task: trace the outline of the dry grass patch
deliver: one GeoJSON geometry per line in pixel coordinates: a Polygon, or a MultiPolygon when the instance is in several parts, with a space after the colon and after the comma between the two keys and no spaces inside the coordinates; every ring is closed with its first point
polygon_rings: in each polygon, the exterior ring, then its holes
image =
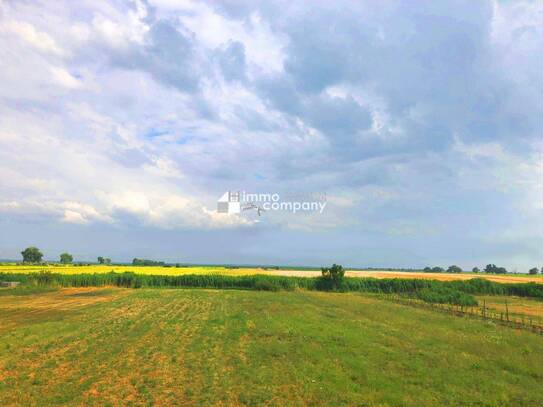
{"type": "Polygon", "coordinates": [[[538,321],[543,321],[543,299],[535,299],[522,297],[506,296],[478,296],[477,298],[481,306],[483,305],[483,301],[488,308],[498,313],[506,314],[506,302],[510,315],[519,316],[532,317],[538,321]]]}

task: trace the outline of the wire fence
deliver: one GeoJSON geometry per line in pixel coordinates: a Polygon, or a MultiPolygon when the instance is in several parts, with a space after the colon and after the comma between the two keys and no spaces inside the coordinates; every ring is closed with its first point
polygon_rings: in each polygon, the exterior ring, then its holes
{"type": "Polygon", "coordinates": [[[474,307],[462,306],[449,304],[429,303],[418,299],[401,296],[393,294],[385,294],[384,296],[387,300],[406,305],[433,310],[457,316],[465,317],[469,317],[482,320],[490,320],[496,323],[518,329],[525,329],[543,335],[543,319],[540,317],[509,312],[508,302],[505,302],[505,308],[504,312],[499,312],[486,306],[486,302],[484,299],[482,305],[474,307]]]}

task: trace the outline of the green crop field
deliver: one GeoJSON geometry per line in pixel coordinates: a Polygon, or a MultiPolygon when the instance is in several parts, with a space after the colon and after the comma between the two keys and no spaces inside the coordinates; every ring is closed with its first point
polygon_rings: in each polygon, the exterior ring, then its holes
{"type": "Polygon", "coordinates": [[[368,294],[297,291],[264,292],[259,291],[187,289],[50,288],[0,289],[0,405],[278,405],[397,405],[408,406],[477,404],[502,406],[541,405],[543,401],[543,337],[531,332],[393,303],[368,294]]]}

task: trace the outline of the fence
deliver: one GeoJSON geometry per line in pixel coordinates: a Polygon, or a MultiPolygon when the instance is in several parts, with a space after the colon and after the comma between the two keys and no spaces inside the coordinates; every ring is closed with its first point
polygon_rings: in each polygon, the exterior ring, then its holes
{"type": "Polygon", "coordinates": [[[543,335],[543,321],[541,317],[535,317],[527,315],[510,315],[507,302],[505,304],[506,309],[505,312],[497,312],[486,307],[486,301],[483,301],[483,306],[471,307],[446,304],[430,303],[417,299],[391,294],[384,294],[383,297],[388,300],[406,305],[438,311],[458,316],[475,318],[485,320],[490,320],[499,324],[519,329],[526,329],[543,335]]]}

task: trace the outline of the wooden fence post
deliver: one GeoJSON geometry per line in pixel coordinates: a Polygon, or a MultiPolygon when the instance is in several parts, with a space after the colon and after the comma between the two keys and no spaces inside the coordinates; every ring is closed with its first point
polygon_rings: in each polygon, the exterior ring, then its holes
{"type": "Polygon", "coordinates": [[[448,303],[427,303],[419,299],[411,298],[407,298],[397,295],[384,293],[384,297],[396,302],[421,308],[430,308],[441,312],[459,316],[470,316],[477,317],[480,315],[484,320],[489,319],[506,323],[509,327],[513,327],[519,329],[530,329],[535,333],[543,334],[543,320],[541,316],[535,316],[521,314],[517,316],[510,316],[507,297],[505,300],[505,312],[495,312],[491,309],[487,309],[486,304],[486,299],[483,299],[482,307],[474,306],[464,307],[463,305],[459,305],[448,303]]]}

